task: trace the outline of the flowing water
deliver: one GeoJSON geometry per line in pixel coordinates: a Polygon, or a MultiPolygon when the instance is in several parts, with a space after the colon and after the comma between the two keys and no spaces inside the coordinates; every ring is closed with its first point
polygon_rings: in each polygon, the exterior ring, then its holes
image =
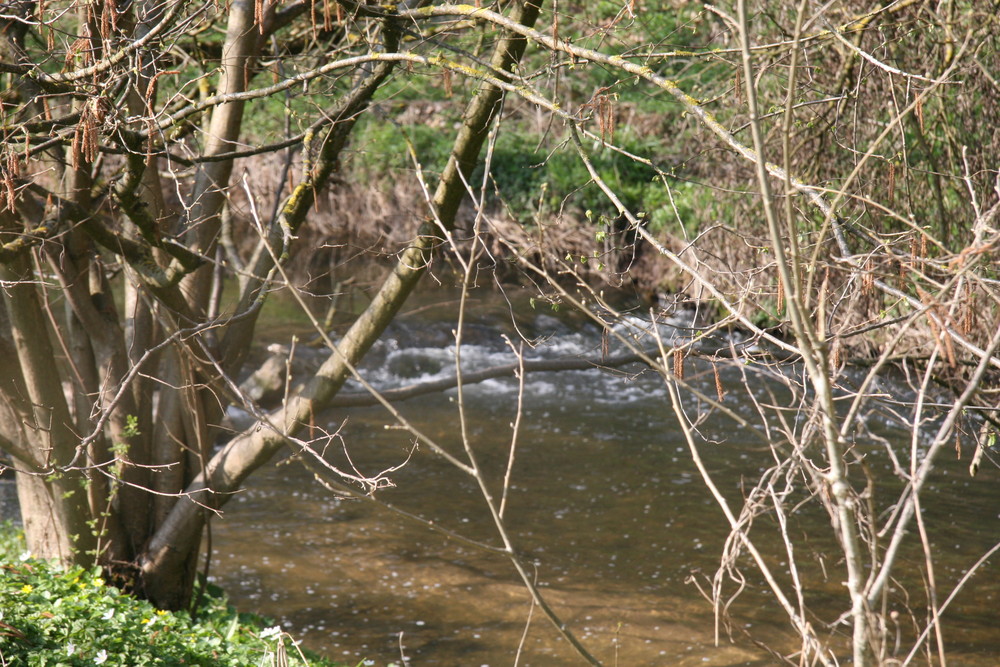
{"type": "MultiPolygon", "coordinates": [[[[704,485],[671,410],[662,379],[636,365],[619,371],[594,370],[528,374],[505,515],[515,543],[553,609],[591,651],[607,665],[767,665],[776,660],[748,637],[787,654],[797,649],[785,615],[746,561],[747,589],[730,607],[732,624],[717,626],[712,606],[705,598],[729,530],[724,516],[704,485]]],[[[509,561],[442,536],[374,503],[335,497],[293,457],[268,466],[227,506],[225,519],[212,522],[212,576],[242,609],[275,617],[310,647],[348,663],[442,665],[543,665],[582,664],[531,601],[509,561]]],[[[399,428],[383,408],[360,408],[317,415],[316,426],[339,431],[344,441],[330,440],[329,460],[367,475],[407,462],[390,476],[396,487],[378,491],[378,498],[470,538],[500,544],[476,483],[399,428]]],[[[925,520],[933,538],[939,600],[1000,535],[999,471],[989,466],[971,480],[964,460],[943,456],[925,501],[925,520]]],[[[454,303],[401,316],[365,361],[365,376],[380,389],[452,374],[454,303]]],[[[508,461],[519,393],[515,379],[497,379],[466,387],[464,429],[496,496],[508,461]]],[[[831,539],[829,517],[808,505],[791,512],[789,534],[803,572],[807,599],[827,622],[848,608],[844,568],[831,539]]],[[[1000,658],[1000,634],[994,616],[1000,589],[994,563],[986,565],[947,610],[945,640],[954,665],[995,665],[1000,658]]],[[[718,415],[698,427],[709,442],[699,446],[705,465],[731,503],[773,460],[767,446],[749,429],[718,415]]],[[[602,354],[600,330],[580,319],[560,318],[524,303],[515,307],[519,332],[537,343],[528,358],[557,358],[602,354]]],[[[517,343],[507,301],[493,295],[475,303],[461,354],[466,371],[515,361],[502,335],[517,343]]],[[[454,390],[398,403],[402,415],[443,447],[462,459],[462,425],[454,390]]],[[[898,605],[897,630],[909,637],[911,617],[926,620],[926,592],[917,567],[922,552],[907,550],[892,604],[898,605]]],[[[900,486],[891,473],[886,444],[860,440],[855,444],[880,485],[873,502],[885,504],[900,486]]],[[[753,529],[783,585],[790,583],[775,521],[763,517],[753,529]]],[[[877,410],[866,421],[903,458],[911,443],[907,435],[877,410]]],[[[731,389],[726,404],[751,419],[757,408],[741,401],[743,380],[738,370],[723,368],[722,382],[731,389]]],[[[782,403],[791,396],[779,383],[749,376],[758,399],[782,403]]],[[[711,367],[689,361],[687,380],[710,396],[716,393],[711,367]]],[[[694,397],[684,399],[692,414],[700,409],[694,397]]],[[[830,633],[849,636],[849,627],[840,624],[830,633]]],[[[662,326],[664,336],[678,335],[677,328],[662,326]]],[[[726,582],[727,598],[738,585],[726,582]]]]}

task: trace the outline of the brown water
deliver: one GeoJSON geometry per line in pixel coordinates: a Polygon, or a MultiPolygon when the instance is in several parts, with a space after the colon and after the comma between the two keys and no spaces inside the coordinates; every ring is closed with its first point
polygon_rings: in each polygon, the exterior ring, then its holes
{"type": "MultiPolygon", "coordinates": [[[[785,616],[748,565],[748,590],[732,606],[733,624],[716,641],[713,609],[697,590],[715,572],[728,527],[701,480],[675,424],[660,382],[650,372],[632,377],[589,371],[530,376],[507,515],[519,552],[526,555],[549,602],[590,650],[607,665],[770,665],[776,660],[747,637],[789,654],[796,647],[785,616]]],[[[369,502],[337,499],[317,484],[299,462],[291,460],[267,467],[226,507],[226,518],[212,523],[213,575],[240,608],[278,618],[310,647],[354,665],[362,659],[418,665],[513,665],[521,645],[520,665],[582,664],[531,602],[510,564],[501,557],[458,544],[369,502]]],[[[933,536],[940,598],[1000,536],[998,470],[988,467],[971,481],[964,461],[944,458],[925,501],[926,519],[933,536]]],[[[499,544],[473,481],[422,447],[378,497],[470,537],[499,544]]],[[[1000,657],[1000,635],[994,615],[1000,588],[994,563],[986,565],[947,611],[945,641],[955,665],[997,665],[1000,657]]],[[[449,328],[431,311],[396,325],[369,361],[370,377],[382,386],[446,373],[449,328]]],[[[825,621],[833,621],[849,605],[840,582],[845,578],[825,515],[806,507],[792,515],[791,533],[807,579],[807,595],[825,621]]],[[[491,381],[468,389],[467,408],[469,436],[491,480],[499,480],[507,460],[516,394],[513,381],[491,381]]],[[[385,429],[393,421],[379,408],[332,412],[317,421],[334,426],[347,419],[342,434],[354,464],[365,474],[402,462],[413,440],[403,431],[385,429]]],[[[771,464],[770,454],[745,430],[724,419],[713,419],[702,431],[714,444],[700,445],[706,464],[731,501],[740,498],[742,482],[771,464]]],[[[454,392],[400,403],[402,414],[457,456],[461,448],[454,392]]],[[[560,347],[539,353],[557,357],[600,348],[600,335],[585,326],[532,315],[521,320],[532,333],[551,331],[560,347]]],[[[471,332],[466,357],[473,367],[512,361],[500,340],[497,304],[488,303],[471,332]]],[[[917,566],[905,563],[898,569],[909,596],[909,608],[899,605],[901,632],[908,632],[907,617],[925,618],[925,595],[917,566]]],[[[762,519],[752,533],[772,552],[771,563],[781,575],[786,571],[770,522],[762,519]]],[[[861,441],[870,468],[893,489],[883,449],[861,441]]],[[[905,436],[873,415],[870,425],[907,447],[905,436]]],[[[714,379],[708,374],[698,382],[714,393],[714,379]]]]}

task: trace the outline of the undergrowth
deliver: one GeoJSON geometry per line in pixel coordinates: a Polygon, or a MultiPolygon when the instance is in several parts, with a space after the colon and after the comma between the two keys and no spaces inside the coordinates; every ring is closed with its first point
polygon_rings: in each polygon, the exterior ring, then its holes
{"type": "Polygon", "coordinates": [[[105,582],[100,568],[63,567],[27,556],[20,532],[7,522],[0,524],[0,598],[0,665],[12,667],[79,666],[105,665],[126,667],[192,665],[213,666],[273,665],[334,667],[338,664],[300,651],[290,636],[265,618],[239,612],[229,605],[220,588],[209,585],[193,616],[186,612],[169,612],[155,609],[150,603],[132,597],[105,582]]]}

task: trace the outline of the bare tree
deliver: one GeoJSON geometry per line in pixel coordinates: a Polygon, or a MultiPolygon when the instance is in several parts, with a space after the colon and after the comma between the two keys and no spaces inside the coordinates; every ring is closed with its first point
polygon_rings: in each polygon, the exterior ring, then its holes
{"type": "MultiPolygon", "coordinates": [[[[709,7],[733,42],[733,89],[718,88],[710,100],[733,94],[739,107],[722,108],[726,122],[669,80],[644,67],[550,40],[548,46],[631,73],[674,94],[685,109],[754,170],[754,203],[732,203],[761,222],[727,220],[721,233],[746,248],[767,250],[764,263],[747,252],[726,252],[711,228],[682,244],[654,231],[601,177],[581,139],[586,127],[568,120],[572,138],[593,179],[640,238],[681,270],[692,296],[709,296],[724,315],[682,346],[662,349],[647,362],[660,370],[693,457],[734,531],[711,590],[721,616],[728,607],[723,589],[728,575],[742,588],[742,555],[761,573],[802,642],[798,661],[836,664],[844,646],[836,636],[840,617],[818,624],[809,600],[808,570],[787,531],[788,513],[801,494],[826,509],[842,555],[853,664],[908,663],[923,650],[945,665],[947,655],[931,538],[920,517],[921,495],[940,455],[952,444],[961,453],[963,439],[972,440],[977,459],[987,445],[983,437],[995,428],[993,393],[1000,341],[993,261],[983,256],[999,239],[994,222],[1000,207],[1000,177],[978,146],[953,146],[944,159],[934,154],[927,109],[964,75],[996,89],[991,67],[972,55],[985,36],[974,6],[953,7],[943,18],[918,14],[908,20],[946,37],[947,48],[907,50],[873,38],[872,26],[904,9],[897,5],[855,16],[805,2],[785,7],[788,25],[766,12],[752,16],[743,1],[734,8],[709,7]],[[713,415],[733,417],[718,398],[705,397],[684,382],[684,364],[700,336],[735,321],[771,348],[783,366],[801,367],[803,382],[790,384],[781,371],[772,378],[793,391],[794,420],[782,405],[760,405],[748,380],[746,398],[762,415],[757,430],[773,450],[775,463],[747,493],[741,509],[726,499],[699,458],[699,426],[713,415]],[[885,441],[870,433],[862,415],[881,408],[873,387],[879,374],[900,363],[919,372],[908,407],[892,414],[910,426],[913,445],[906,453],[885,442],[905,487],[885,515],[873,504],[857,443],[885,441]],[[888,590],[904,539],[914,525],[923,549],[928,618],[905,649],[890,641],[891,616],[903,593],[888,590]],[[776,541],[783,544],[792,579],[777,576],[765,555],[776,541]],[[907,174],[909,194],[900,204],[897,176],[924,164],[923,177],[907,174]],[[776,536],[750,526],[763,512],[775,516],[776,536]],[[846,154],[827,144],[815,127],[847,139],[846,154]],[[903,167],[889,157],[888,179],[870,179],[886,155],[901,155],[903,167]],[[679,397],[693,391],[702,410],[691,415],[679,397]],[[852,354],[868,368],[859,377],[850,372],[852,354]],[[831,187],[810,186],[802,174],[831,181],[831,187]],[[945,387],[952,397],[930,399],[934,384],[945,387]],[[811,66],[837,61],[837,68],[811,66]],[[936,428],[925,432],[932,414],[936,428]],[[916,445],[929,435],[930,447],[916,445]],[[971,318],[988,324],[970,327],[971,318]]],[[[957,105],[941,104],[942,133],[976,137],[975,121],[957,105]]],[[[974,571],[996,547],[968,563],[974,571]]],[[[588,311],[585,302],[564,291],[562,296],[588,311]]],[[[969,579],[966,575],[948,595],[949,603],[969,579]]],[[[995,136],[980,135],[984,145],[995,146],[995,136]]],[[[967,92],[979,100],[986,90],[975,87],[967,92]]],[[[558,284],[552,272],[531,268],[558,284]]],[[[745,362],[734,350],[729,363],[745,362]]]]}

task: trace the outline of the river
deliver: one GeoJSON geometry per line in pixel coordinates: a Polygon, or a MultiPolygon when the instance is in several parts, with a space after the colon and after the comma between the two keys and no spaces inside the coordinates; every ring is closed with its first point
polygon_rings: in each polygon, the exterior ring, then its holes
{"type": "MultiPolygon", "coordinates": [[[[526,379],[522,415],[506,515],[517,551],[523,553],[547,600],[591,652],[607,665],[775,665],[764,645],[787,655],[797,648],[786,617],[748,561],[741,563],[748,588],[730,606],[732,622],[717,629],[713,608],[700,591],[709,590],[729,530],[723,514],[701,480],[669,405],[662,378],[635,365],[620,372],[593,370],[530,374],[526,379]]],[[[351,664],[474,665],[582,665],[531,601],[509,561],[448,539],[373,503],[336,497],[293,457],[267,466],[226,506],[224,519],[212,521],[212,577],[241,609],[275,617],[309,647],[351,664]]],[[[410,460],[390,477],[395,487],[380,490],[376,497],[474,539],[500,544],[475,482],[424,446],[413,449],[413,440],[381,407],[334,410],[316,417],[317,426],[341,433],[343,444],[333,439],[330,459],[369,475],[410,460]]],[[[925,519],[933,537],[939,599],[1000,536],[998,471],[990,465],[970,479],[967,455],[943,457],[925,499],[925,519]]],[[[602,336],[596,326],[517,298],[513,307],[497,294],[476,295],[462,355],[467,371],[515,361],[502,335],[517,343],[519,332],[537,343],[529,358],[559,358],[601,354],[602,336]]],[[[453,371],[454,295],[438,292],[398,319],[365,361],[365,378],[381,389],[444,376],[453,371]]],[[[1000,586],[994,563],[985,565],[945,613],[945,642],[954,665],[996,665],[1000,646],[995,614],[1000,586]]],[[[828,516],[807,504],[792,514],[790,534],[802,567],[807,597],[823,621],[832,621],[849,606],[828,516]]],[[[466,430],[496,495],[508,460],[517,403],[517,380],[496,379],[466,387],[466,430]]],[[[739,499],[749,483],[773,463],[770,451],[750,430],[719,416],[701,425],[701,456],[729,502],[739,499]]],[[[400,413],[449,452],[463,457],[455,390],[397,403],[400,413]]],[[[890,444],[859,440],[856,444],[878,484],[875,501],[885,503],[898,488],[885,448],[909,448],[909,434],[876,410],[866,423],[890,444]]],[[[898,621],[905,640],[911,616],[922,623],[927,615],[920,553],[913,538],[900,572],[898,621]]],[[[787,570],[773,520],[761,518],[754,532],[784,582],[787,570]]],[[[751,418],[755,407],[741,401],[742,377],[738,369],[722,368],[728,406],[751,418]]],[[[714,396],[716,378],[708,365],[689,362],[688,382],[714,396]]],[[[779,384],[751,375],[762,396],[787,400],[779,384]]],[[[267,335],[281,337],[296,328],[286,323],[267,335]]],[[[843,624],[830,632],[849,636],[843,624]]]]}

